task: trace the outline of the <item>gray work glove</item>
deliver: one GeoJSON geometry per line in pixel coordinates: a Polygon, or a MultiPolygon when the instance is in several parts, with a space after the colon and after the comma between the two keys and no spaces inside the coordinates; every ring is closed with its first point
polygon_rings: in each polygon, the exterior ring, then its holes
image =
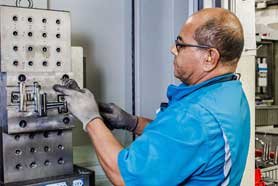
{"type": "Polygon", "coordinates": [[[54,90],[64,95],[65,95],[65,100],[67,103],[69,111],[82,122],[83,126],[83,130],[87,132],[86,127],[89,122],[97,118],[98,118],[102,119],[99,113],[98,106],[95,100],[95,98],[93,94],[87,89],[76,89],[68,88],[62,85],[57,85],[57,84],[53,86],[54,90]]]}
{"type": "Polygon", "coordinates": [[[134,132],[138,124],[138,119],[137,117],[126,112],[119,107],[113,103],[108,103],[110,104],[104,103],[99,103],[99,107],[100,113],[104,120],[104,122],[107,126],[108,128],[112,130],[115,129],[124,129],[129,131],[134,132]]]}
{"type": "Polygon", "coordinates": [[[62,79],[61,77],[62,84],[63,86],[69,89],[72,89],[77,90],[81,92],[84,92],[79,86],[77,82],[73,79],[67,78],[68,77],[63,77],[62,79]]]}

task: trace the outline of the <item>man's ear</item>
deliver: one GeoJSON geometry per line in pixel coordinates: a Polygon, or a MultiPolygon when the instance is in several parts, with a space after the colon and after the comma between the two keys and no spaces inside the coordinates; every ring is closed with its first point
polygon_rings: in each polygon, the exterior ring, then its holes
{"type": "Polygon", "coordinates": [[[211,71],[217,67],[215,66],[217,66],[220,59],[220,55],[217,49],[213,48],[209,48],[208,50],[207,48],[207,51],[205,55],[208,55],[204,58],[203,63],[203,70],[207,72],[211,71]]]}

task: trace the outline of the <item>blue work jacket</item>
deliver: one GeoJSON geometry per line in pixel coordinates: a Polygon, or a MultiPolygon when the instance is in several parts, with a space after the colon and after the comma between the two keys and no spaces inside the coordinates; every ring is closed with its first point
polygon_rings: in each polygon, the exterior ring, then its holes
{"type": "Polygon", "coordinates": [[[193,86],[188,86],[184,84],[177,86],[169,85],[167,94],[169,101],[167,108],[159,112],[154,120],[146,126],[142,134],[129,147],[122,150],[118,156],[118,163],[121,174],[127,186],[174,186],[178,185],[197,186],[240,185],[246,162],[248,152],[250,133],[250,113],[248,103],[240,81],[238,80],[230,80],[218,81],[233,76],[233,74],[226,75],[217,77],[193,86]]]}

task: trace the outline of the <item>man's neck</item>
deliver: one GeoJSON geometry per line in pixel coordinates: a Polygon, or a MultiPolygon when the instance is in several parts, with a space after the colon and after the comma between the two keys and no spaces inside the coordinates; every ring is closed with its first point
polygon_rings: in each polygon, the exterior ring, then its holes
{"type": "Polygon", "coordinates": [[[199,75],[197,78],[193,79],[192,80],[192,81],[187,84],[191,85],[195,85],[203,82],[216,77],[219,76],[231,73],[234,73],[236,69],[236,67],[232,67],[228,68],[219,68],[214,70],[210,72],[205,72],[199,75]]]}

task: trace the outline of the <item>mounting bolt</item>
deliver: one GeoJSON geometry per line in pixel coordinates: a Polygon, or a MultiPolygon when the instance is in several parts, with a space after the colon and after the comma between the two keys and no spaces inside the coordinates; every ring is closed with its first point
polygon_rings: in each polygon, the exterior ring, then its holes
{"type": "Polygon", "coordinates": [[[64,164],[66,162],[62,159],[64,158],[59,158],[58,160],[58,164],[64,164]]]}
{"type": "Polygon", "coordinates": [[[27,122],[25,120],[21,120],[19,123],[19,125],[21,128],[25,128],[27,126],[27,122]]]}
{"type": "Polygon", "coordinates": [[[17,164],[16,167],[17,170],[21,170],[23,168],[21,164],[17,164]]]}
{"type": "Polygon", "coordinates": [[[21,83],[22,82],[26,81],[26,76],[24,74],[20,74],[18,77],[18,79],[21,83]]]}
{"type": "Polygon", "coordinates": [[[65,124],[69,124],[70,122],[70,118],[66,117],[63,119],[63,123],[65,124]]]}

